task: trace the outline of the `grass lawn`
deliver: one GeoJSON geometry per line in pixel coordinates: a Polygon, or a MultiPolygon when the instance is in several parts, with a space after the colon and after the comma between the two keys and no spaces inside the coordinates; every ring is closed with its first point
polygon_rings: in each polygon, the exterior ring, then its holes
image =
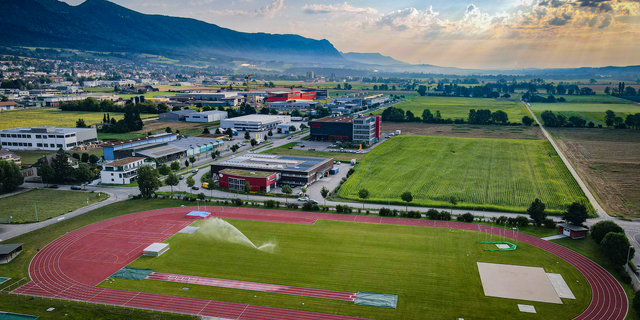
{"type": "Polygon", "coordinates": [[[56,152],[54,151],[32,151],[20,150],[16,150],[11,152],[21,157],[21,161],[23,165],[28,165],[35,164],[38,160],[44,156],[48,155],[53,154],[56,152]]]}
{"type": "Polygon", "coordinates": [[[345,153],[336,152],[318,151],[312,151],[297,149],[288,149],[289,147],[293,147],[299,143],[293,142],[294,143],[289,143],[279,147],[263,151],[260,153],[273,154],[295,156],[319,157],[326,158],[332,158],[337,161],[344,161],[348,162],[352,159],[355,159],[359,162],[364,159],[365,154],[345,153]]]}
{"type": "MultiPolygon", "coordinates": [[[[47,244],[63,235],[86,225],[110,218],[131,213],[168,207],[178,207],[185,202],[172,200],[131,200],[110,205],[70,219],[61,221],[53,225],[11,239],[8,243],[24,243],[22,253],[9,264],[0,265],[0,277],[9,277],[13,279],[0,285],[0,289],[24,277],[28,277],[28,269],[29,263],[39,248],[43,248],[47,244]]],[[[76,302],[35,298],[34,300],[27,296],[20,296],[3,294],[0,300],[0,311],[11,312],[41,316],[39,319],[139,319],[149,320],[164,319],[168,320],[179,319],[193,319],[189,316],[173,315],[154,312],[101,306],[76,302]],[[46,308],[54,307],[55,311],[47,312],[46,308]]]]}
{"type": "Polygon", "coordinates": [[[626,101],[626,103],[535,103],[531,104],[531,108],[539,119],[542,112],[548,110],[565,115],[568,118],[572,116],[579,116],[588,122],[591,121],[596,125],[600,124],[605,125],[604,120],[606,110],[612,110],[619,116],[625,119],[628,114],[640,113],[640,105],[630,103],[625,100],[614,98],[619,100],[626,101]]]}
{"type": "Polygon", "coordinates": [[[117,94],[123,99],[129,99],[133,97],[145,96],[145,98],[151,98],[159,96],[168,95],[173,95],[177,94],[175,92],[163,91],[160,91],[156,92],[148,92],[144,94],[117,94]]]}
{"type": "MultiPolygon", "coordinates": [[[[522,103],[514,101],[502,99],[470,98],[450,97],[412,97],[394,107],[413,112],[417,116],[422,116],[423,110],[428,109],[435,115],[436,111],[440,111],[442,118],[462,118],[467,119],[471,109],[488,109],[493,112],[501,110],[507,113],[510,121],[520,123],[523,116],[528,115],[526,108],[522,103]]],[[[374,114],[381,114],[384,110],[377,110],[374,114]]]]}
{"type": "Polygon", "coordinates": [[[97,133],[99,141],[100,140],[124,140],[133,139],[141,137],[147,136],[146,134],[142,133],[136,133],[132,132],[126,133],[103,133],[99,132],[97,133]]]}
{"type": "MultiPolygon", "coordinates": [[[[37,109],[32,109],[12,111],[3,113],[0,119],[0,130],[5,129],[20,127],[49,126],[62,127],[76,127],[76,121],[80,118],[84,119],[86,124],[90,125],[94,123],[102,122],[103,116],[102,112],[63,111],[56,108],[41,108],[37,109]]],[[[123,113],[110,113],[112,118],[123,119],[123,113]]],[[[143,119],[157,117],[157,115],[147,114],[140,115],[143,119]]]]}
{"type": "Polygon", "coordinates": [[[340,188],[338,196],[359,201],[358,192],[365,187],[370,193],[369,201],[387,203],[389,198],[396,204],[404,204],[400,198],[401,193],[409,191],[413,194],[413,204],[450,208],[449,198],[456,197],[460,200],[455,208],[471,208],[502,211],[524,212],[535,198],[540,198],[546,205],[549,213],[559,213],[568,204],[575,201],[589,204],[577,183],[549,143],[542,140],[524,140],[407,136],[397,136],[372,150],[356,168],[355,172],[340,188]]]}
{"type": "Polygon", "coordinates": [[[399,295],[397,310],[360,306],[348,302],[251,291],[191,285],[189,291],[181,290],[184,284],[148,280],[132,281],[119,279],[112,284],[104,281],[101,286],[107,287],[194,297],[380,319],[421,319],[427,314],[429,319],[494,319],[498,314],[505,319],[530,319],[530,315],[520,313],[515,304],[524,302],[484,296],[476,262],[485,262],[542,267],[548,272],[562,273],[578,300],[565,300],[563,305],[527,302],[536,307],[540,319],[570,319],[585,309],[590,300],[590,288],[581,274],[570,265],[539,249],[523,244],[515,252],[484,252],[484,245],[476,244],[476,233],[428,228],[331,221],[318,221],[314,226],[304,225],[228,220],[257,245],[268,243],[276,243],[275,253],[266,253],[245,245],[230,243],[207,235],[218,229],[207,229],[206,222],[200,221],[195,224],[205,226],[194,234],[177,234],[168,241],[172,249],[158,258],[143,257],[133,262],[132,267],[149,268],[162,272],[351,292],[366,291],[399,295]]]}
{"type": "Polygon", "coordinates": [[[0,212],[0,217],[6,218],[13,217],[13,222],[36,222],[36,217],[35,210],[37,206],[38,217],[40,221],[55,217],[77,209],[87,205],[87,197],[90,204],[104,200],[108,197],[103,195],[100,198],[97,193],[36,189],[12,196],[3,198],[0,198],[0,205],[3,209],[0,212]]]}

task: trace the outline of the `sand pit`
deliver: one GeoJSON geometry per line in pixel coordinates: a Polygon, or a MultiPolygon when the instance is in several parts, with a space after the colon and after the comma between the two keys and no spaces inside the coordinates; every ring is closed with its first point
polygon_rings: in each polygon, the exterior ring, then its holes
{"type": "Polygon", "coordinates": [[[485,296],[550,303],[562,304],[561,300],[546,274],[543,268],[498,264],[477,262],[477,263],[485,296]]]}

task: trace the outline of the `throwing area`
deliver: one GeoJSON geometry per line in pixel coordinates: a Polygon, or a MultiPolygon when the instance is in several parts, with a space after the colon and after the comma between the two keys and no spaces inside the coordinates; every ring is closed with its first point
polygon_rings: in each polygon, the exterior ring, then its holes
{"type": "Polygon", "coordinates": [[[562,304],[561,300],[547,276],[543,268],[477,262],[484,292],[486,296],[512,299],[562,304]]]}

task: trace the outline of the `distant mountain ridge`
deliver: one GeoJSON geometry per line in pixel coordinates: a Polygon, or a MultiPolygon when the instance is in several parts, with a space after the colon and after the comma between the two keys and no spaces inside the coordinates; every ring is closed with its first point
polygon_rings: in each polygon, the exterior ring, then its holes
{"type": "Polygon", "coordinates": [[[382,55],[379,53],[358,53],[354,52],[344,53],[341,52],[342,56],[348,60],[367,64],[387,66],[394,65],[408,65],[407,63],[397,60],[391,57],[382,55]]]}
{"type": "Polygon", "coordinates": [[[221,27],[194,19],[142,14],[105,0],[88,0],[77,6],[72,6],[57,0],[1,0],[0,8],[0,43],[9,46],[28,46],[70,48],[89,50],[116,51],[148,53],[159,53],[164,51],[187,52],[193,51],[262,60],[295,61],[312,61],[320,59],[330,62],[341,62],[346,61],[328,40],[315,40],[296,35],[285,34],[245,33],[221,27]]]}

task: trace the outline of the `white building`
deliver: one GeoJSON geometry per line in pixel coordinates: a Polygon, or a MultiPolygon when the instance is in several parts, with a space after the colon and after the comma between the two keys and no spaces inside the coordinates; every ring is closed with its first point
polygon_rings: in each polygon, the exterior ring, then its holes
{"type": "Polygon", "coordinates": [[[293,100],[288,102],[281,101],[273,102],[269,102],[268,105],[269,108],[273,108],[279,111],[305,110],[315,109],[317,106],[321,106],[321,103],[316,102],[307,100],[299,100],[297,101],[293,100]]]}
{"type": "Polygon", "coordinates": [[[155,168],[156,167],[155,162],[145,162],[146,158],[138,157],[130,157],[110,162],[102,165],[101,178],[101,184],[118,184],[122,185],[131,183],[137,181],[137,170],[142,166],[149,165],[155,168]]]}
{"type": "Polygon", "coordinates": [[[291,116],[287,115],[266,115],[255,114],[227,119],[221,121],[220,127],[225,129],[230,128],[242,131],[246,130],[249,131],[265,131],[276,128],[280,124],[291,122],[291,116]]]}
{"type": "Polygon", "coordinates": [[[95,128],[67,128],[45,127],[34,127],[32,128],[17,128],[4,130],[0,130],[0,143],[3,149],[14,150],[50,150],[55,151],[61,148],[64,150],[70,150],[76,146],[90,143],[97,140],[97,133],[95,128]]]}
{"type": "Polygon", "coordinates": [[[206,111],[204,112],[200,112],[190,113],[185,116],[185,122],[209,122],[220,121],[228,118],[228,113],[225,111],[206,111]]]}

